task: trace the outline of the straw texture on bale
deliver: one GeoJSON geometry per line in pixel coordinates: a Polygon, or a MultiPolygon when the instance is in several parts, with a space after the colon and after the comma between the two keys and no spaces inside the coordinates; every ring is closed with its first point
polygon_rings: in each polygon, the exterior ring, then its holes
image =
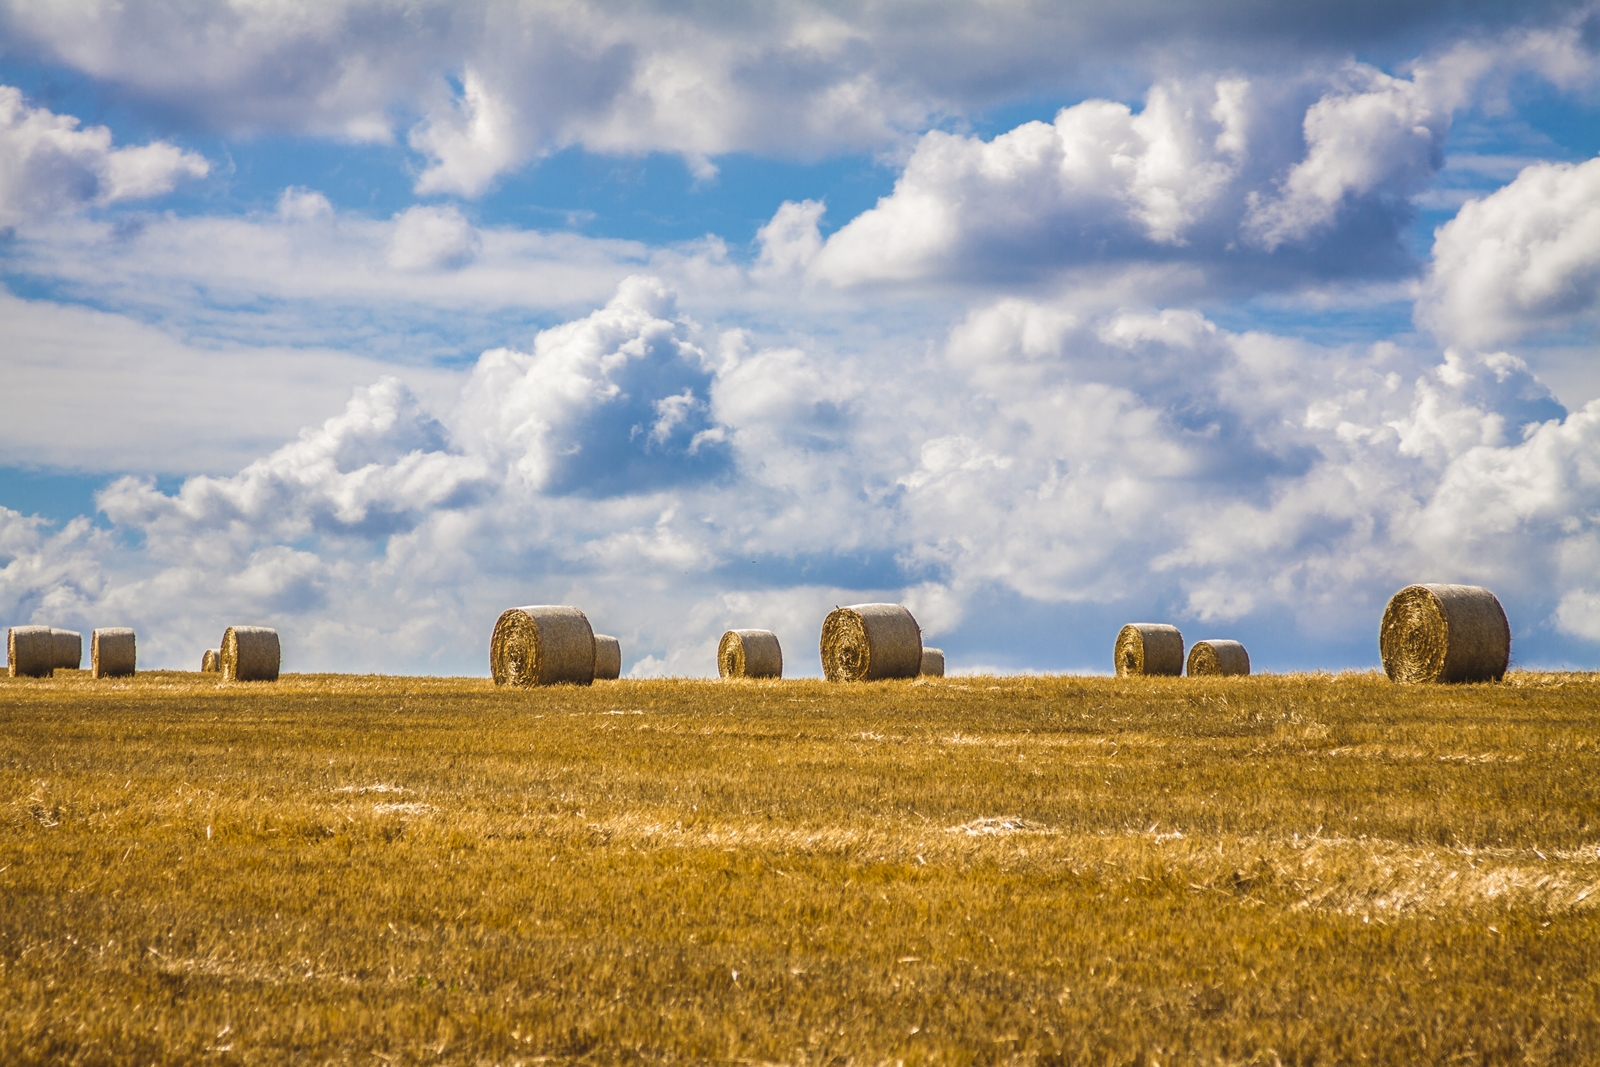
{"type": "Polygon", "coordinates": [[[941,649],[924,647],[922,654],[922,659],[920,675],[931,677],[945,677],[945,655],[941,649]]]}
{"type": "Polygon", "coordinates": [[[1158,676],[1177,676],[1182,674],[1184,666],[1184,642],[1181,633],[1176,627],[1167,624],[1135,623],[1124,626],[1117,637],[1114,652],[1116,673],[1118,677],[1158,676]]]}
{"type": "Polygon", "coordinates": [[[7,650],[7,669],[9,677],[50,677],[55,667],[57,652],[53,631],[47,626],[19,626],[8,629],[7,650]]]}
{"type": "Polygon", "coordinates": [[[524,688],[562,683],[589,685],[595,678],[596,658],[595,638],[587,616],[577,607],[552,605],[533,605],[508,609],[498,619],[491,638],[490,655],[491,672],[496,685],[510,685],[524,688]]]}
{"type": "Polygon", "coordinates": [[[58,669],[81,669],[83,638],[80,632],[61,629],[52,629],[51,633],[53,637],[55,649],[55,658],[54,667],[58,669]]]}
{"type": "Polygon", "coordinates": [[[922,667],[921,630],[914,617],[903,605],[878,603],[838,607],[826,617],[821,634],[820,647],[823,670],[828,681],[867,681],[916,677],[922,667]]]}
{"type": "Polygon", "coordinates": [[[129,676],[136,674],[136,642],[135,631],[130,628],[102,628],[93,630],[91,636],[91,669],[93,678],[129,676]]]}
{"type": "Polygon", "coordinates": [[[240,626],[228,628],[225,632],[218,658],[220,671],[225,681],[276,681],[279,675],[281,660],[281,645],[276,630],[264,627],[240,626]]]}
{"type": "Polygon", "coordinates": [[[220,672],[220,649],[209,649],[204,652],[202,659],[201,671],[204,673],[213,673],[220,672]]]}
{"type": "Polygon", "coordinates": [[[1380,650],[1386,674],[1394,682],[1409,683],[1500,681],[1509,665],[1511,637],[1509,624],[1499,600],[1489,590],[1476,586],[1441,584],[1410,585],[1396,593],[1389,602],[1380,625],[1380,650]]]}
{"type": "Polygon", "coordinates": [[[1234,676],[1250,674],[1250,663],[1247,650],[1240,642],[1229,640],[1204,640],[1196,642],[1191,648],[1187,660],[1187,674],[1192,677],[1199,676],[1234,676]]]}
{"type": "Polygon", "coordinates": [[[756,629],[741,629],[724,632],[718,650],[718,669],[720,678],[781,678],[783,666],[781,647],[777,635],[771,631],[756,629]]]}
{"type": "Polygon", "coordinates": [[[594,638],[595,656],[594,679],[599,680],[614,680],[620,677],[622,654],[619,639],[613,636],[596,634],[594,638]]]}

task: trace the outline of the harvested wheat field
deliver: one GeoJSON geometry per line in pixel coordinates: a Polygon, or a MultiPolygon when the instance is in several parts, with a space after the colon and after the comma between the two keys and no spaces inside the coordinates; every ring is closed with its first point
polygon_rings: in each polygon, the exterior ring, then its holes
{"type": "Polygon", "coordinates": [[[218,683],[216,675],[143,672],[127,680],[0,680],[0,1056],[5,1064],[996,1063],[1148,1064],[1587,1063],[1600,1055],[1600,677],[1512,672],[1501,685],[1397,686],[1377,674],[1209,679],[927,679],[846,685],[804,681],[644,682],[497,690],[490,680],[285,675],[276,683],[218,683]]]}

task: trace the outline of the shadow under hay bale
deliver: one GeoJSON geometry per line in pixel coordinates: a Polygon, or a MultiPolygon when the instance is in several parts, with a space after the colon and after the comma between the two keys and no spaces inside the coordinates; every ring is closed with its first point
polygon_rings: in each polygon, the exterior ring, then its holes
{"type": "Polygon", "coordinates": [[[944,653],[941,649],[924,647],[922,654],[922,661],[919,675],[927,677],[944,677],[946,666],[944,653]]]}
{"type": "Polygon", "coordinates": [[[622,664],[622,654],[619,639],[613,636],[596,634],[594,638],[595,650],[595,659],[594,676],[595,680],[615,680],[619,678],[622,664]]]}
{"type": "Polygon", "coordinates": [[[577,607],[554,605],[533,605],[508,609],[497,620],[491,639],[490,666],[495,684],[525,688],[563,683],[590,685],[596,676],[596,650],[595,637],[587,617],[577,607]]]}
{"type": "Polygon", "coordinates": [[[52,677],[58,656],[54,632],[47,626],[21,626],[8,629],[7,648],[7,672],[10,677],[52,677]]]}
{"type": "Polygon", "coordinates": [[[52,628],[51,633],[54,641],[55,657],[54,668],[79,670],[82,662],[83,640],[81,632],[52,628]]]}
{"type": "Polygon", "coordinates": [[[1240,642],[1229,640],[1200,640],[1192,646],[1188,655],[1186,672],[1190,677],[1209,676],[1248,676],[1251,672],[1248,652],[1240,642]]]}
{"type": "Polygon", "coordinates": [[[1386,675],[1397,683],[1444,683],[1500,681],[1510,663],[1511,629],[1501,604],[1492,592],[1479,586],[1443,584],[1419,584],[1406,587],[1395,594],[1388,603],[1380,628],[1380,651],[1386,675]]]}
{"type": "Polygon", "coordinates": [[[94,678],[133,676],[136,672],[136,632],[130,628],[101,628],[91,631],[91,673],[94,678]]]}
{"type": "Polygon", "coordinates": [[[827,616],[822,629],[820,648],[823,670],[828,681],[868,681],[916,677],[922,666],[921,630],[914,617],[903,605],[878,603],[838,607],[827,616]]]}
{"type": "Polygon", "coordinates": [[[1115,669],[1118,677],[1162,676],[1180,676],[1184,667],[1184,642],[1181,632],[1174,626],[1167,624],[1137,623],[1125,625],[1119,633],[1114,648],[1115,669]]]}
{"type": "Polygon", "coordinates": [[[277,681],[281,662],[281,645],[276,630],[264,627],[229,627],[225,632],[218,657],[220,672],[224,681],[277,681]]]}
{"type": "Polygon", "coordinates": [[[755,629],[726,630],[719,643],[718,654],[719,676],[724,679],[755,678],[781,678],[783,666],[781,647],[777,635],[771,631],[755,629]]]}
{"type": "Polygon", "coordinates": [[[221,671],[220,649],[209,649],[204,652],[200,669],[202,673],[217,673],[221,671]]]}

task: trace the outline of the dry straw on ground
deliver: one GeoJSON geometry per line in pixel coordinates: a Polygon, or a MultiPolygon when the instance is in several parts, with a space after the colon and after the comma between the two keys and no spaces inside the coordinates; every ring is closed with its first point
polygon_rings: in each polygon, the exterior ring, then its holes
{"type": "Polygon", "coordinates": [[[1226,676],[1247,675],[1251,673],[1249,656],[1244,646],[1238,641],[1209,639],[1196,642],[1191,648],[1187,662],[1187,675],[1192,676],[1226,676]]]}
{"type": "Polygon", "coordinates": [[[8,629],[7,652],[8,676],[13,677],[51,677],[56,664],[57,652],[53,631],[47,626],[21,626],[8,629]]]}
{"type": "Polygon", "coordinates": [[[220,649],[208,649],[203,653],[201,668],[201,673],[215,673],[220,672],[220,649]]]}
{"type": "Polygon", "coordinates": [[[92,677],[97,678],[130,676],[136,674],[136,632],[130,628],[100,628],[93,631],[91,637],[91,661],[92,677]]]}
{"type": "Polygon", "coordinates": [[[508,609],[497,620],[490,644],[490,667],[495,684],[525,688],[562,683],[590,685],[596,676],[596,651],[593,630],[585,614],[575,606],[531,605],[508,609]]]}
{"type": "Polygon", "coordinates": [[[220,671],[225,681],[276,681],[279,675],[281,660],[281,647],[277,631],[265,627],[243,626],[228,628],[225,632],[219,655],[220,671]]]}
{"type": "Polygon", "coordinates": [[[1511,633],[1504,611],[1493,592],[1478,586],[1440,584],[1411,585],[1394,594],[1385,610],[1380,631],[1380,649],[1386,674],[1394,682],[1407,683],[1499,681],[1509,666],[1511,633]]]}
{"type": "Polygon", "coordinates": [[[1179,676],[1184,668],[1184,644],[1181,632],[1170,624],[1134,623],[1123,627],[1117,638],[1114,651],[1116,673],[1118,677],[1141,676],[1179,676]]]}
{"type": "Polygon", "coordinates": [[[613,636],[596,634],[594,638],[595,656],[594,679],[599,680],[615,680],[620,678],[622,655],[619,639],[613,636]]]}
{"type": "Polygon", "coordinates": [[[79,670],[82,660],[82,649],[83,641],[81,633],[63,629],[51,629],[52,638],[54,643],[54,668],[79,670]]]}
{"type": "Polygon", "coordinates": [[[783,669],[782,651],[777,635],[770,630],[750,629],[726,631],[718,645],[718,669],[720,678],[781,678],[783,669]]]}
{"type": "Polygon", "coordinates": [[[836,608],[825,620],[821,634],[820,649],[824,674],[829,681],[868,681],[916,677],[922,666],[921,631],[914,617],[903,605],[876,603],[836,608]]]}
{"type": "Polygon", "coordinates": [[[921,676],[944,678],[946,665],[944,652],[940,649],[924,647],[922,655],[921,676]]]}

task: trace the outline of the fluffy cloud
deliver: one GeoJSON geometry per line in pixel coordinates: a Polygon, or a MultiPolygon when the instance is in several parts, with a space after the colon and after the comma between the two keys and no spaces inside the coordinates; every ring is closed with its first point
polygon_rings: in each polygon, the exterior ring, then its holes
{"type": "Polygon", "coordinates": [[[6,516],[3,590],[12,616],[87,624],[114,614],[163,634],[150,654],[185,663],[225,620],[269,620],[287,634],[297,667],[478,670],[486,621],[509,602],[574,599],[624,639],[638,673],[708,673],[716,634],[732,623],[778,625],[799,673],[825,607],[865,596],[907,597],[923,609],[930,636],[963,626],[975,603],[998,592],[1043,606],[1164,605],[1179,618],[1224,625],[1267,616],[1319,635],[1366,634],[1388,591],[1413,579],[1487,581],[1505,597],[1521,627],[1544,620],[1580,638],[1591,631],[1592,564],[1600,553],[1600,405],[1568,415],[1517,361],[1396,348],[1322,349],[1271,335],[1230,333],[1190,310],[1084,312],[1050,302],[1004,299],[974,310],[933,350],[884,377],[855,355],[820,348],[760,347],[739,329],[709,339],[656,280],[635,277],[594,313],[542,332],[529,351],[486,351],[451,409],[434,416],[395,380],[358,391],[344,412],[230,477],[193,477],[172,495],[136,478],[117,481],[99,495],[109,531],[78,523],[53,536],[36,522],[6,516]]]}
{"type": "Polygon", "coordinates": [[[1528,333],[1558,330],[1593,321],[1600,308],[1600,159],[1581,164],[1543,163],[1527,167],[1511,183],[1487,197],[1466,203],[1456,217],[1438,230],[1434,246],[1434,262],[1418,317],[1447,340],[1480,347],[1512,341],[1528,333]]]}
{"type": "Polygon", "coordinates": [[[111,131],[105,127],[81,128],[78,118],[28,106],[17,88],[0,85],[0,222],[8,223],[89,204],[102,205],[125,200],[146,198],[170,192],[182,179],[205,177],[210,165],[201,157],[164,142],[113,149],[111,131]]]}
{"type": "Polygon", "coordinates": [[[0,8],[0,25],[14,46],[76,68],[162,108],[232,132],[286,131],[390,142],[402,130],[429,161],[418,190],[477,193],[501,173],[552,147],[577,144],[602,152],[676,151],[709,173],[708,157],[736,150],[803,156],[888,147],[942,115],[968,113],[1005,101],[1075,88],[1126,71],[1192,69],[1193,54],[1206,54],[1215,68],[1292,69],[1302,63],[1472,32],[1491,33],[1508,23],[1574,27],[1580,13],[1560,0],[1474,8],[1468,24],[1456,5],[1428,2],[1389,4],[1380,19],[1361,6],[1326,0],[1281,9],[1244,1],[1200,6],[1149,0],[1102,7],[1080,5],[883,3],[846,10],[812,1],[684,10],[681,4],[636,3],[621,17],[613,6],[532,1],[486,5],[349,0],[312,4],[121,4],[106,0],[70,5],[34,0],[7,0],[0,8]]]}

